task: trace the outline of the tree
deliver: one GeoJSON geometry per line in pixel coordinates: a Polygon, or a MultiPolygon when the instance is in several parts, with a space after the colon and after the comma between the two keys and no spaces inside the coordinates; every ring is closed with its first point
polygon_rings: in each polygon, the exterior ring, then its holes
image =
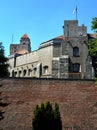
{"type": "Polygon", "coordinates": [[[91,24],[92,22],[91,29],[94,30],[96,33],[97,31],[97,17],[95,17],[93,18],[91,24]]]}
{"type": "Polygon", "coordinates": [[[44,103],[46,104],[41,103],[41,106],[37,105],[35,111],[34,109],[33,117],[32,126],[33,130],[62,130],[62,125],[59,109],[59,107],[57,103],[55,103],[54,108],[53,108],[51,103],[49,102],[44,103]]]}
{"type": "Polygon", "coordinates": [[[7,60],[9,60],[5,57],[4,52],[4,47],[0,41],[0,77],[3,77],[8,76],[8,67],[7,60]]]}
{"type": "MultiPolygon", "coordinates": [[[[1,42],[0,43],[0,77],[3,77],[8,76],[8,68],[7,59],[4,55],[4,48],[1,42]]],[[[0,93],[0,107],[5,107],[9,104],[8,103],[4,103],[1,98],[1,91],[0,93]]],[[[3,114],[6,113],[1,110],[0,111],[0,119],[1,121],[4,117],[3,114]]],[[[2,87],[2,85],[0,82],[0,87],[2,87]]]]}
{"type": "MultiPolygon", "coordinates": [[[[3,77],[8,76],[8,68],[7,59],[4,55],[4,48],[1,42],[0,43],[0,77],[3,77]]],[[[0,107],[4,107],[8,105],[7,103],[3,103],[1,98],[0,99],[0,107]]],[[[1,121],[4,117],[3,114],[5,113],[0,110],[0,119],[1,121]]],[[[2,85],[3,84],[0,84],[0,88],[2,85]]],[[[0,91],[0,96],[1,96],[1,92],[0,91]]]]}
{"type": "MultiPolygon", "coordinates": [[[[92,63],[95,73],[95,77],[97,77],[97,34],[96,36],[96,37],[92,39],[91,38],[88,45],[89,47],[89,52],[92,58],[92,63]]],[[[97,33],[97,17],[95,17],[96,18],[93,18],[91,23],[92,25],[91,24],[91,29],[95,31],[97,33]]]]}

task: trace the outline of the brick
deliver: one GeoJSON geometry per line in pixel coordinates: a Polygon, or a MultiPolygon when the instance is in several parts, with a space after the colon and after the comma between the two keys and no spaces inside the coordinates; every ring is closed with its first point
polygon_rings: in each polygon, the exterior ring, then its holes
{"type": "Polygon", "coordinates": [[[0,110],[6,113],[4,113],[4,119],[0,121],[0,129],[7,130],[32,130],[32,120],[33,112],[37,104],[41,104],[43,102],[50,101],[53,105],[56,101],[59,105],[59,107],[61,115],[63,130],[65,130],[68,126],[68,130],[70,130],[75,127],[78,130],[89,130],[87,129],[96,130],[97,128],[97,89],[93,80],[75,80],[55,79],[46,79],[20,78],[22,79],[16,78],[13,79],[11,78],[8,79],[0,79],[0,84],[3,84],[0,88],[1,95],[2,101],[3,102],[9,104],[5,107],[0,107],[0,110]]]}

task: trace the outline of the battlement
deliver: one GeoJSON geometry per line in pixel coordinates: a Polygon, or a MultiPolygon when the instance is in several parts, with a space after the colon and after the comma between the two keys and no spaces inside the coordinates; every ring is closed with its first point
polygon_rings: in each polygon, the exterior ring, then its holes
{"type": "Polygon", "coordinates": [[[64,23],[64,33],[65,37],[76,37],[74,38],[82,36],[87,36],[87,30],[86,26],[82,25],[83,26],[78,26],[78,20],[65,20],[64,23]]]}

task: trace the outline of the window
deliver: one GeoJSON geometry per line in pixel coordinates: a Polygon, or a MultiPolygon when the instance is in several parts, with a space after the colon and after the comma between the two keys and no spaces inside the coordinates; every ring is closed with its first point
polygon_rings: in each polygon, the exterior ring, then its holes
{"type": "Polygon", "coordinates": [[[78,47],[74,47],[73,50],[73,56],[79,56],[79,48],[78,47]]]}
{"type": "Polygon", "coordinates": [[[32,75],[31,74],[31,69],[28,69],[28,76],[32,75]]]}
{"type": "Polygon", "coordinates": [[[75,63],[74,65],[73,63],[73,72],[79,72],[80,70],[80,64],[79,63],[75,63]]]}
{"type": "Polygon", "coordinates": [[[21,73],[23,72],[19,71],[19,77],[21,77],[21,73]]]}
{"type": "Polygon", "coordinates": [[[37,68],[34,68],[34,75],[36,75],[37,68]]]}
{"type": "Polygon", "coordinates": [[[48,72],[48,66],[44,66],[44,73],[47,74],[48,72]]]}
{"type": "Polygon", "coordinates": [[[17,76],[17,72],[15,70],[14,75],[16,78],[17,76]]]}
{"type": "Polygon", "coordinates": [[[25,43],[24,41],[23,45],[27,44],[25,43]]]}
{"type": "Polygon", "coordinates": [[[23,71],[23,76],[26,76],[26,70],[23,71]]]}

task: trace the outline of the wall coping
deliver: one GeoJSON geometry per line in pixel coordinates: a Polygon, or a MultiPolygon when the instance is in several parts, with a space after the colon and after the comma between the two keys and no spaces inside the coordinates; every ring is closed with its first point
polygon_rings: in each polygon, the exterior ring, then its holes
{"type": "Polygon", "coordinates": [[[72,79],[58,78],[37,78],[33,77],[35,78],[29,77],[12,77],[14,78],[10,77],[2,78],[0,76],[0,80],[4,80],[2,79],[7,80],[39,80],[52,81],[69,81],[67,82],[74,81],[84,81],[82,82],[87,81],[93,81],[94,82],[96,80],[92,79],[72,79]]]}

